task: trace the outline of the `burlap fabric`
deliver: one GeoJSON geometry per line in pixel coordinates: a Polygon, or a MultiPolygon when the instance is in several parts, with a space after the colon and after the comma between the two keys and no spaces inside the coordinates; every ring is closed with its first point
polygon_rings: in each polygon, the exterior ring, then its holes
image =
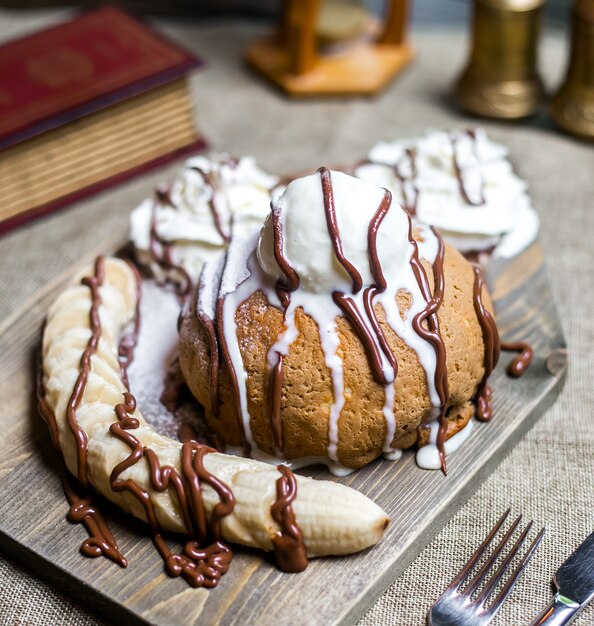
{"type": "MultiPolygon", "coordinates": [[[[535,204],[542,217],[542,238],[547,258],[550,278],[570,348],[570,369],[566,387],[554,406],[429,545],[363,617],[360,624],[423,625],[427,610],[485,535],[490,526],[508,506],[548,527],[545,541],[497,619],[499,625],[525,624],[551,597],[550,582],[557,567],[594,527],[594,436],[592,371],[594,366],[594,288],[591,277],[594,224],[594,147],[556,133],[544,120],[521,125],[485,124],[493,138],[509,145],[518,170],[530,183],[535,204]]],[[[421,134],[427,127],[460,126],[470,121],[449,107],[446,96],[465,56],[466,36],[461,33],[415,33],[414,40],[420,57],[405,75],[377,99],[356,101],[296,102],[285,99],[248,72],[240,59],[243,48],[258,31],[247,24],[176,25],[160,23],[173,37],[204,57],[209,66],[191,82],[200,125],[215,148],[238,154],[253,154],[270,171],[287,172],[358,160],[376,140],[421,134]]],[[[0,238],[0,319],[6,318],[40,287],[115,230],[125,232],[128,211],[174,170],[170,166],[0,238]]],[[[68,598],[11,562],[0,560],[0,625],[103,624],[86,610],[82,598],[68,598]]],[[[0,39],[61,19],[63,12],[27,14],[2,12],[0,16],[0,39]]],[[[559,36],[548,36],[543,47],[543,72],[551,85],[558,81],[565,59],[565,44],[559,36]]],[[[584,611],[575,624],[591,624],[594,620],[594,607],[584,611]]]]}

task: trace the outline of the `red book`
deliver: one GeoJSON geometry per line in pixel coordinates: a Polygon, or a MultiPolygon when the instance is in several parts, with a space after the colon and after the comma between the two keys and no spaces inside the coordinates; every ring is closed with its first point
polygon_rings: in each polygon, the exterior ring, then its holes
{"type": "Polygon", "coordinates": [[[115,7],[107,7],[81,15],[69,22],[0,46],[0,148],[4,148],[60,125],[183,76],[190,70],[200,66],[201,62],[181,48],[168,42],[156,33],[115,7]]]}
{"type": "Polygon", "coordinates": [[[79,15],[68,22],[0,46],[0,184],[3,189],[3,202],[0,208],[0,233],[39,215],[46,213],[188,152],[204,148],[205,143],[194,127],[191,102],[185,78],[189,71],[201,66],[201,61],[182,48],[168,41],[148,27],[115,7],[105,7],[79,15]]]}

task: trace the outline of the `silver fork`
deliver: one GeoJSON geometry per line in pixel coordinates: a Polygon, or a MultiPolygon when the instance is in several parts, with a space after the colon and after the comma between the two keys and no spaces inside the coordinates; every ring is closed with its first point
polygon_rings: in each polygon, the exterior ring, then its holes
{"type": "Polygon", "coordinates": [[[492,620],[505,600],[538,546],[545,532],[544,527],[540,530],[517,565],[510,573],[508,579],[495,596],[493,592],[523,544],[533,525],[533,520],[528,523],[504,559],[493,573],[491,578],[475,599],[471,599],[493,568],[498,558],[509,543],[521,520],[521,514],[515,521],[496,547],[488,559],[477,572],[470,574],[477,563],[484,554],[509,515],[509,508],[496,524],[468,562],[432,607],[428,617],[428,626],[484,626],[492,620]],[[465,582],[469,583],[464,590],[460,590],[465,582]]]}

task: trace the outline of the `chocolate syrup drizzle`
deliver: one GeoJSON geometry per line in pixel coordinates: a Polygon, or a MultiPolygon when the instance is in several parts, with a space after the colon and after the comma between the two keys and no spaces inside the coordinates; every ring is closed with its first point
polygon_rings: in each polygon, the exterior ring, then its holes
{"type": "MultiPolygon", "coordinates": [[[[468,193],[464,182],[463,171],[459,164],[457,156],[457,146],[458,140],[456,136],[451,137],[454,169],[458,181],[460,192],[465,202],[471,206],[483,206],[486,202],[484,188],[484,182],[482,179],[478,200],[473,200],[468,193]]],[[[468,129],[465,133],[473,141],[473,151],[476,157],[476,131],[472,129],[468,129]]]]}
{"type": "Polygon", "coordinates": [[[68,425],[71,432],[75,439],[77,454],[77,478],[83,489],[88,490],[90,486],[88,478],[88,438],[86,432],[77,422],[76,412],[84,394],[89,374],[92,369],[91,358],[96,352],[101,335],[101,324],[99,314],[100,298],[99,289],[104,280],[104,261],[102,256],[96,260],[94,276],[82,278],[81,284],[88,287],[91,293],[90,323],[91,331],[91,336],[80,360],[78,376],[68,403],[66,412],[68,425]]]}
{"type": "MultiPolygon", "coordinates": [[[[274,248],[275,259],[284,277],[277,280],[276,291],[283,308],[283,323],[285,323],[287,310],[290,303],[290,294],[299,287],[299,277],[284,255],[283,246],[284,245],[282,227],[280,220],[280,209],[271,204],[271,216],[273,228],[274,248]]],[[[284,377],[283,362],[283,354],[278,354],[277,361],[272,370],[270,386],[271,390],[271,427],[273,435],[274,444],[277,450],[282,452],[284,448],[284,436],[281,413],[282,405],[282,386],[284,377]]]]}
{"type": "MultiPolygon", "coordinates": [[[[225,233],[222,227],[222,223],[220,214],[216,205],[216,195],[219,190],[214,172],[208,172],[194,165],[191,169],[192,169],[201,175],[205,184],[209,187],[211,193],[208,202],[209,209],[211,213],[215,227],[217,231],[226,244],[230,241],[231,233],[225,233]]],[[[228,161],[227,164],[231,166],[237,165],[237,161],[228,161]]]]}
{"type": "MultiPolygon", "coordinates": [[[[99,288],[103,282],[104,273],[103,260],[100,256],[96,262],[94,276],[81,279],[81,284],[88,286],[91,291],[92,301],[90,312],[91,334],[87,346],[80,359],[80,371],[67,406],[67,421],[77,446],[77,465],[79,474],[83,470],[86,484],[78,479],[85,493],[81,496],[72,487],[65,476],[61,478],[64,491],[70,505],[68,519],[75,523],[83,523],[89,533],[90,537],[82,543],[80,550],[85,555],[91,557],[105,556],[123,567],[127,567],[127,561],[120,551],[111,532],[99,510],[92,503],[87,475],[87,435],[78,424],[76,418],[76,410],[82,398],[91,367],[91,357],[96,351],[101,331],[98,310],[99,288]]],[[[43,380],[43,368],[42,357],[40,353],[38,388],[39,411],[48,425],[54,447],[60,451],[59,432],[55,416],[46,399],[46,392],[43,380]]]]}
{"type": "Polygon", "coordinates": [[[336,258],[349,275],[352,281],[352,290],[354,294],[358,293],[362,287],[362,279],[361,275],[352,263],[348,260],[344,254],[338,226],[336,216],[332,183],[330,171],[327,168],[323,167],[318,170],[321,181],[324,205],[327,227],[335,253],[336,258]]]}
{"type": "Polygon", "coordinates": [[[99,509],[93,503],[92,498],[88,493],[84,495],[79,494],[77,489],[70,484],[70,479],[63,470],[61,477],[63,489],[70,506],[67,517],[72,523],[82,523],[90,536],[81,544],[80,550],[83,555],[93,559],[103,555],[126,569],[128,563],[127,559],[123,556],[118,547],[116,541],[99,509]]]}
{"type": "MultiPolygon", "coordinates": [[[[374,296],[385,291],[387,284],[377,252],[377,232],[391,205],[392,197],[389,191],[385,190],[384,197],[368,226],[368,249],[370,268],[375,283],[363,291],[363,312],[359,308],[352,296],[338,291],[332,292],[332,298],[350,324],[364,346],[372,373],[377,382],[385,386],[394,382],[398,371],[397,361],[377,318],[374,306],[374,296]],[[392,371],[385,371],[382,355],[386,359],[392,371]]],[[[436,357],[435,386],[440,399],[440,427],[437,440],[443,471],[446,472],[444,444],[447,428],[446,411],[449,398],[445,345],[440,333],[437,312],[443,301],[444,289],[444,273],[443,268],[444,246],[440,234],[432,230],[438,241],[438,252],[433,266],[434,286],[432,295],[425,270],[419,259],[418,247],[412,233],[412,222],[409,217],[409,240],[413,248],[411,266],[420,289],[427,304],[424,310],[413,319],[413,328],[417,334],[434,346],[436,357]]],[[[360,272],[345,256],[337,223],[331,175],[327,168],[318,169],[320,175],[327,228],[336,258],[352,280],[352,294],[356,295],[362,288],[363,282],[360,272]]],[[[274,249],[275,258],[285,277],[276,286],[285,311],[290,301],[290,293],[299,287],[299,278],[283,254],[282,231],[278,210],[273,210],[274,249]]],[[[276,437],[282,428],[280,417],[280,405],[282,378],[282,356],[272,371],[272,399],[273,431],[276,437]]]]}
{"type": "Polygon", "coordinates": [[[283,571],[293,573],[301,572],[307,568],[308,563],[307,552],[302,539],[302,535],[298,525],[291,505],[297,495],[297,482],[295,476],[287,466],[280,464],[277,468],[282,476],[276,481],[276,500],[271,509],[271,516],[281,529],[272,539],[278,566],[283,571]]]}
{"type": "Polygon", "coordinates": [[[174,263],[172,253],[173,247],[172,243],[160,237],[157,230],[157,211],[159,202],[163,203],[167,203],[174,208],[177,207],[172,203],[168,193],[163,190],[156,191],[156,198],[153,204],[152,215],[150,227],[150,251],[154,261],[166,272],[174,272],[178,274],[181,280],[177,281],[173,281],[175,286],[176,292],[182,302],[187,298],[191,291],[192,287],[192,280],[185,268],[180,264],[174,263]]]}
{"type": "Polygon", "coordinates": [[[153,542],[164,560],[167,573],[172,577],[183,576],[192,587],[214,587],[228,569],[232,556],[231,550],[220,541],[220,520],[233,511],[235,500],[230,488],[206,470],[203,461],[204,455],[215,450],[191,440],[182,443],[181,456],[182,473],[169,465],[162,466],[155,452],[143,444],[131,431],[139,428],[140,422],[133,415],[136,409],[136,400],[130,392],[126,392],[122,403],[116,405],[115,410],[118,421],[111,424],[109,432],[129,446],[131,454],[114,468],[110,477],[110,485],[114,492],[128,491],[137,498],[144,508],[148,523],[151,527],[153,542]],[[167,544],[160,529],[154,505],[149,493],[133,480],[119,478],[123,472],[144,458],[148,463],[151,487],[159,493],[173,487],[179,503],[186,528],[194,538],[187,542],[182,554],[174,554],[167,544]],[[208,484],[216,491],[220,501],[213,509],[210,522],[207,518],[201,493],[203,481],[208,484]],[[207,544],[209,538],[213,543],[207,544]]]}
{"type": "MultiPolygon", "coordinates": [[[[72,523],[82,523],[90,535],[81,545],[80,549],[81,553],[90,558],[104,556],[125,568],[129,564],[118,548],[116,541],[99,509],[93,505],[91,495],[87,493],[82,495],[70,484],[67,474],[65,463],[60,473],[60,478],[64,493],[70,505],[67,517],[72,523]]],[[[43,380],[43,373],[42,350],[40,350],[37,391],[39,412],[49,428],[53,446],[57,451],[61,452],[58,426],[53,412],[47,403],[45,386],[43,380]]],[[[42,330],[42,335],[45,329],[45,321],[42,330]]]]}
{"type": "Polygon", "coordinates": [[[508,376],[515,378],[521,377],[525,372],[531,363],[533,356],[533,350],[529,344],[520,341],[516,342],[500,342],[501,351],[505,351],[520,352],[508,365],[506,369],[508,376]]]}
{"type": "MultiPolygon", "coordinates": [[[[388,190],[384,190],[384,196],[368,227],[368,252],[371,271],[375,284],[365,289],[363,294],[364,310],[369,322],[369,324],[351,296],[338,291],[332,293],[333,300],[343,313],[364,346],[373,376],[381,385],[393,384],[397,369],[396,359],[381,328],[375,312],[373,302],[375,295],[384,291],[387,285],[378,256],[376,242],[378,230],[391,205],[392,197],[388,190]],[[386,372],[383,367],[382,353],[390,365],[393,372],[386,372]]],[[[327,227],[336,258],[351,278],[353,296],[362,289],[363,281],[360,273],[344,254],[336,216],[332,183],[330,171],[326,168],[319,168],[327,227]]]]}
{"type": "Polygon", "coordinates": [[[408,239],[413,249],[410,262],[414,274],[424,299],[427,303],[425,308],[413,318],[412,325],[417,334],[433,345],[436,355],[435,388],[440,400],[439,427],[436,444],[439,452],[443,474],[447,474],[445,451],[444,447],[447,430],[447,420],[446,413],[449,400],[449,390],[445,343],[440,332],[439,321],[437,313],[443,301],[445,288],[444,269],[443,271],[444,245],[443,240],[437,231],[432,226],[431,229],[438,242],[438,251],[432,268],[434,281],[433,294],[430,289],[427,275],[419,257],[418,246],[414,238],[412,230],[412,221],[409,217],[408,239]]]}
{"type": "Polygon", "coordinates": [[[481,270],[478,265],[473,265],[474,276],[473,297],[475,311],[483,334],[484,352],[484,375],[478,386],[476,394],[476,418],[482,421],[488,421],[492,418],[491,389],[487,383],[490,375],[498,361],[500,353],[500,342],[496,324],[493,317],[483,304],[482,297],[483,279],[481,270]]]}
{"type": "Polygon", "coordinates": [[[416,151],[412,148],[407,148],[405,151],[405,155],[409,162],[411,170],[411,177],[408,178],[403,175],[401,170],[402,160],[399,161],[393,165],[394,174],[399,181],[401,186],[402,206],[407,213],[412,217],[416,216],[418,203],[419,191],[418,187],[414,183],[414,182],[418,174],[416,162],[416,151]],[[405,188],[407,182],[411,183],[414,194],[414,199],[412,203],[409,202],[408,195],[405,188]]]}

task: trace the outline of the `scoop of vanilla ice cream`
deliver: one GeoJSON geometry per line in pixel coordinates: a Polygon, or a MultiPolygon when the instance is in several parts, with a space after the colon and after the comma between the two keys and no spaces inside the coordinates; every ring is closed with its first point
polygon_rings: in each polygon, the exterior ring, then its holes
{"type": "Polygon", "coordinates": [[[170,244],[171,256],[174,263],[184,268],[195,283],[198,279],[204,263],[217,257],[224,250],[231,235],[245,233],[261,225],[270,209],[271,190],[278,182],[277,178],[262,171],[251,156],[233,160],[225,155],[209,158],[200,156],[189,159],[169,189],[154,200],[146,200],[132,212],[130,220],[130,237],[136,249],[140,262],[149,265],[158,278],[164,278],[166,273],[151,252],[151,225],[154,218],[156,232],[160,240],[170,244]]]}
{"type": "Polygon", "coordinates": [[[418,139],[379,143],[370,150],[369,162],[357,167],[355,175],[390,189],[397,199],[416,209],[415,219],[421,223],[435,225],[447,240],[463,252],[486,249],[495,246],[495,254],[508,257],[518,253],[535,239],[538,228],[538,218],[531,204],[526,185],[513,171],[506,148],[489,140],[485,132],[479,129],[473,132],[453,131],[449,132],[433,131],[418,139]],[[504,238],[508,243],[498,249],[504,238]]]}
{"type": "MultiPolygon", "coordinates": [[[[352,291],[352,280],[336,256],[328,229],[320,173],[293,180],[282,193],[274,196],[273,205],[279,213],[283,240],[283,254],[300,279],[300,289],[313,293],[330,293],[336,290],[347,292],[352,291]]],[[[331,177],[337,225],[344,255],[361,275],[364,286],[374,284],[368,253],[368,226],[384,198],[385,190],[373,184],[337,171],[331,171],[331,177]]],[[[392,203],[379,227],[376,240],[378,256],[385,276],[398,270],[405,264],[408,242],[408,217],[394,198],[392,203]]],[[[264,271],[274,279],[282,278],[282,273],[274,254],[274,236],[272,215],[269,215],[262,230],[257,250],[257,257],[264,271]]]]}

